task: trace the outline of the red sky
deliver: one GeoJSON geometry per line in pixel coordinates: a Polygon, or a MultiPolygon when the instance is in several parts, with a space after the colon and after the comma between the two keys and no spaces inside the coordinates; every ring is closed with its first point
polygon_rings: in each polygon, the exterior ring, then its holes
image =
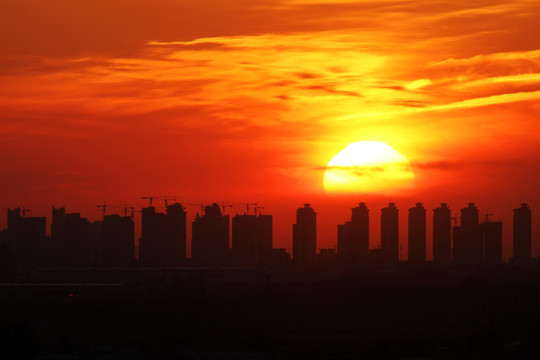
{"type": "MultiPolygon", "coordinates": [[[[336,240],[335,225],[348,219],[351,207],[365,200],[372,210],[373,228],[378,227],[379,207],[394,199],[401,211],[401,225],[405,226],[407,208],[422,200],[430,210],[443,200],[455,211],[474,200],[482,212],[489,211],[505,221],[505,255],[510,256],[511,210],[522,202],[529,202],[533,210],[540,209],[539,117],[540,113],[540,3],[536,1],[457,1],[203,0],[191,1],[143,0],[0,0],[0,205],[0,226],[5,226],[5,208],[25,205],[33,210],[31,214],[50,217],[50,205],[63,205],[92,219],[99,217],[97,202],[143,204],[140,196],[172,194],[184,203],[216,202],[258,202],[275,217],[275,245],[290,247],[295,208],[310,201],[319,213],[319,247],[333,247],[336,240]],[[388,197],[378,194],[338,197],[325,193],[322,186],[324,167],[333,156],[351,142],[366,140],[384,141],[403,153],[413,164],[417,182],[413,191],[388,197]]],[[[373,232],[373,247],[379,240],[373,232]]],[[[244,211],[241,206],[228,212],[244,211]]]]}

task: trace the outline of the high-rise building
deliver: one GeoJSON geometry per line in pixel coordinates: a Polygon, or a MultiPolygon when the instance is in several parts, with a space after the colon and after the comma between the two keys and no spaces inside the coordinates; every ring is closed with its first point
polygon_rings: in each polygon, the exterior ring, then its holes
{"type": "Polygon", "coordinates": [[[316,257],[316,213],[310,204],[304,204],[304,207],[297,210],[296,224],[293,224],[293,262],[299,265],[311,265],[315,263],[316,257]]]}
{"type": "Polygon", "coordinates": [[[245,215],[236,215],[232,220],[232,251],[234,264],[244,266],[267,266],[270,264],[272,253],[273,227],[272,215],[245,215]]]}
{"type": "Polygon", "coordinates": [[[484,244],[484,259],[487,264],[502,264],[502,222],[491,222],[485,221],[481,226],[483,232],[484,244]]]}
{"type": "Polygon", "coordinates": [[[339,259],[338,255],[335,248],[321,248],[319,252],[320,253],[316,255],[317,257],[317,264],[321,266],[329,267],[334,268],[337,263],[338,263],[339,259]]]}
{"type": "Polygon", "coordinates": [[[164,245],[166,237],[166,215],[163,213],[158,213],[153,205],[148,207],[143,208],[141,212],[141,237],[139,241],[139,262],[142,267],[159,267],[163,266],[162,262],[164,245]]]}
{"type": "Polygon", "coordinates": [[[479,212],[474,203],[469,203],[468,207],[461,209],[461,226],[462,238],[467,251],[467,263],[471,265],[482,263],[484,258],[484,252],[482,230],[479,224],[479,212]]]}
{"type": "Polygon", "coordinates": [[[102,236],[100,256],[100,265],[107,267],[128,267],[133,266],[135,260],[134,225],[133,219],[129,216],[122,216],[114,214],[105,216],[102,225],[102,236]]]}
{"type": "Polygon", "coordinates": [[[359,206],[352,209],[351,221],[348,221],[344,224],[339,224],[337,227],[338,235],[337,246],[339,259],[341,264],[352,265],[362,263],[366,263],[369,255],[369,210],[363,201],[359,206]]]}
{"type": "Polygon", "coordinates": [[[66,222],[66,213],[64,207],[60,208],[52,207],[51,237],[49,254],[50,266],[56,267],[65,266],[67,265],[67,245],[66,222]]]}
{"type": "Polygon", "coordinates": [[[409,209],[408,224],[408,260],[411,262],[426,262],[426,210],[421,203],[416,203],[415,207],[409,209]]]}
{"type": "Polygon", "coordinates": [[[287,250],[283,248],[273,248],[272,250],[271,261],[271,265],[277,267],[283,267],[289,265],[291,261],[291,257],[287,250]]]}
{"type": "Polygon", "coordinates": [[[91,267],[99,264],[100,240],[101,224],[98,222],[91,222],[87,219],[81,217],[80,213],[66,213],[65,208],[52,208],[52,215],[51,233],[52,261],[54,266],[75,267],[91,267]]]}
{"type": "Polygon", "coordinates": [[[186,236],[186,213],[181,204],[176,203],[168,206],[165,213],[158,213],[154,207],[142,208],[142,231],[139,246],[139,261],[142,266],[151,267],[166,267],[177,266],[185,260],[186,236]]]}
{"type": "Polygon", "coordinates": [[[437,263],[449,263],[451,260],[451,240],[452,236],[451,229],[451,211],[446,203],[442,203],[440,207],[433,210],[433,261],[437,263]]]}
{"type": "Polygon", "coordinates": [[[218,204],[214,203],[205,207],[205,213],[201,217],[198,213],[192,224],[192,258],[194,263],[198,265],[209,266],[219,266],[226,265],[229,260],[229,215],[223,215],[218,204]]]}
{"type": "Polygon", "coordinates": [[[398,210],[394,203],[389,203],[388,207],[381,209],[381,260],[386,265],[394,265],[398,263],[399,259],[399,221],[398,210]]]}
{"type": "Polygon", "coordinates": [[[179,203],[175,203],[168,206],[166,211],[167,217],[167,232],[166,243],[167,253],[165,256],[165,261],[168,266],[177,266],[185,263],[186,259],[187,239],[187,219],[186,221],[187,214],[183,206],[179,203]]]}
{"type": "Polygon", "coordinates": [[[532,245],[531,226],[531,211],[529,207],[526,203],[522,203],[520,207],[513,210],[514,213],[513,218],[513,261],[520,262],[526,262],[531,260],[531,249],[532,245]]]}
{"type": "Polygon", "coordinates": [[[20,272],[25,272],[30,270],[34,267],[38,266],[42,264],[41,252],[46,240],[46,219],[43,217],[25,217],[21,213],[21,208],[8,209],[8,226],[6,230],[7,244],[10,253],[14,254],[17,268],[20,272]]]}

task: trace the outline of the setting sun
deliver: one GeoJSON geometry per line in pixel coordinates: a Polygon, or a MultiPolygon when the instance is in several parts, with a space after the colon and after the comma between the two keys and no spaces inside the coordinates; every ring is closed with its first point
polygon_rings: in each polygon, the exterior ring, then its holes
{"type": "Polygon", "coordinates": [[[350,144],[331,159],[327,165],[324,177],[324,189],[330,193],[359,193],[390,192],[413,187],[415,177],[408,159],[388,144],[376,141],[363,141],[350,144]]]}

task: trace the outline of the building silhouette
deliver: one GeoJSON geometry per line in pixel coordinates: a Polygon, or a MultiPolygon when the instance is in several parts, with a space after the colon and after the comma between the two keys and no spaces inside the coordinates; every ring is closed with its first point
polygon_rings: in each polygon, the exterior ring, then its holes
{"type": "Polygon", "coordinates": [[[314,264],[316,259],[316,213],[310,204],[304,204],[304,208],[297,208],[296,224],[293,224],[293,261],[295,264],[304,266],[314,264]]]}
{"type": "Polygon", "coordinates": [[[501,221],[493,222],[485,221],[481,226],[483,234],[484,246],[484,261],[488,264],[494,265],[495,264],[502,264],[502,231],[503,227],[501,221]]]}
{"type": "Polygon", "coordinates": [[[469,203],[468,207],[461,209],[461,240],[463,243],[463,250],[464,252],[463,261],[469,265],[473,265],[482,263],[484,259],[483,234],[479,222],[479,212],[474,203],[469,203]]]}
{"type": "Polygon", "coordinates": [[[446,203],[442,203],[440,207],[433,210],[433,262],[445,264],[451,262],[451,241],[452,237],[451,216],[451,211],[446,203]]]}
{"type": "Polygon", "coordinates": [[[267,266],[270,264],[272,253],[273,227],[273,220],[271,215],[237,215],[232,220],[232,253],[234,264],[242,266],[267,266]]]}
{"type": "Polygon", "coordinates": [[[180,264],[185,260],[186,248],[186,213],[181,204],[176,203],[171,205],[167,206],[166,213],[160,213],[152,206],[142,209],[142,228],[141,237],[139,245],[139,262],[141,266],[148,267],[165,267],[176,266],[180,264]]]}
{"type": "Polygon", "coordinates": [[[320,266],[334,268],[339,259],[337,252],[336,254],[336,249],[332,248],[321,248],[319,254],[317,254],[317,264],[320,266]]]}
{"type": "Polygon", "coordinates": [[[169,249],[166,259],[166,264],[173,266],[181,265],[186,262],[187,236],[187,214],[183,206],[179,203],[175,203],[168,206],[166,211],[167,217],[167,249],[169,249]]]}
{"type": "Polygon", "coordinates": [[[522,203],[520,207],[513,210],[513,261],[518,262],[527,262],[531,260],[531,249],[532,245],[531,226],[531,211],[529,207],[526,203],[522,203]]]}
{"type": "Polygon", "coordinates": [[[99,255],[100,251],[101,225],[99,222],[90,222],[87,218],[82,218],[80,213],[66,213],[65,208],[54,208],[53,206],[52,211],[51,235],[52,257],[52,265],[64,267],[91,267],[96,266],[100,263],[99,255]]]}
{"type": "Polygon", "coordinates": [[[399,259],[399,221],[398,210],[394,203],[389,203],[388,207],[381,209],[381,259],[384,265],[394,265],[398,263],[399,259]]]}
{"type": "Polygon", "coordinates": [[[47,243],[46,230],[46,217],[24,217],[24,211],[19,208],[8,209],[8,225],[5,234],[6,249],[13,255],[18,273],[25,273],[31,270],[35,267],[43,264],[43,260],[41,250],[46,247],[47,243]]]}
{"type": "Polygon", "coordinates": [[[411,262],[426,262],[426,210],[421,203],[416,203],[415,207],[409,209],[408,222],[408,260],[411,262]]]}
{"type": "Polygon", "coordinates": [[[363,201],[359,206],[352,209],[351,221],[348,221],[344,224],[337,225],[337,244],[338,256],[341,264],[348,266],[363,263],[365,264],[369,255],[369,210],[363,201]]]}
{"type": "Polygon", "coordinates": [[[205,213],[201,217],[198,213],[192,224],[192,259],[195,264],[201,266],[222,266],[227,264],[229,260],[229,215],[223,215],[218,204],[214,203],[204,208],[205,213]]]}
{"type": "Polygon", "coordinates": [[[289,265],[291,262],[291,257],[290,255],[285,248],[273,248],[272,250],[271,265],[277,267],[283,267],[289,265]]]}
{"type": "Polygon", "coordinates": [[[102,224],[102,232],[100,258],[101,257],[100,265],[107,267],[129,267],[134,265],[135,257],[135,226],[132,217],[128,216],[121,216],[117,214],[104,216],[102,224]]]}

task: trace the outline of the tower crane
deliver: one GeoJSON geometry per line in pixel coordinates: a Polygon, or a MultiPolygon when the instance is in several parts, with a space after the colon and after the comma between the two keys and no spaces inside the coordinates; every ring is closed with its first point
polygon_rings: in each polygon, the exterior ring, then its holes
{"type": "Polygon", "coordinates": [[[190,207],[196,207],[200,208],[201,214],[202,216],[204,212],[204,204],[202,202],[199,204],[182,204],[183,206],[190,207]]]}
{"type": "Polygon", "coordinates": [[[484,217],[485,215],[484,222],[489,222],[489,216],[494,216],[494,214],[490,213],[486,213],[485,212],[484,217]]]}
{"type": "Polygon", "coordinates": [[[106,212],[106,210],[108,206],[104,200],[103,204],[99,204],[98,203],[97,208],[102,208],[103,213],[103,217],[105,218],[106,212]]]}
{"type": "Polygon", "coordinates": [[[223,214],[225,214],[225,210],[228,206],[228,208],[233,208],[233,205],[231,204],[222,203],[222,210],[223,214]]]}
{"type": "Polygon", "coordinates": [[[103,210],[103,217],[105,218],[106,213],[106,209],[113,209],[124,210],[124,216],[128,216],[128,210],[131,210],[131,217],[133,217],[134,207],[126,203],[123,205],[114,205],[106,204],[106,202],[102,202],[104,203],[102,204],[97,205],[98,208],[102,208],[103,210]]]}
{"type": "Polygon", "coordinates": [[[26,208],[23,206],[21,210],[22,216],[23,217],[25,217],[26,213],[31,211],[31,210],[26,208]]]}
{"type": "Polygon", "coordinates": [[[147,200],[149,200],[149,204],[151,208],[153,205],[153,200],[164,200],[165,208],[167,208],[169,200],[176,201],[176,196],[172,197],[168,196],[143,196],[142,199],[147,200]]]}
{"type": "MultiPolygon", "coordinates": [[[[256,206],[254,207],[255,211],[255,215],[257,215],[257,211],[260,209],[265,209],[265,207],[261,206],[256,206]]],[[[260,215],[260,212],[259,213],[260,215]]]]}
{"type": "Polygon", "coordinates": [[[251,205],[252,206],[255,208],[255,216],[257,211],[257,205],[259,204],[255,203],[246,203],[246,214],[249,215],[249,211],[251,205]]]}

